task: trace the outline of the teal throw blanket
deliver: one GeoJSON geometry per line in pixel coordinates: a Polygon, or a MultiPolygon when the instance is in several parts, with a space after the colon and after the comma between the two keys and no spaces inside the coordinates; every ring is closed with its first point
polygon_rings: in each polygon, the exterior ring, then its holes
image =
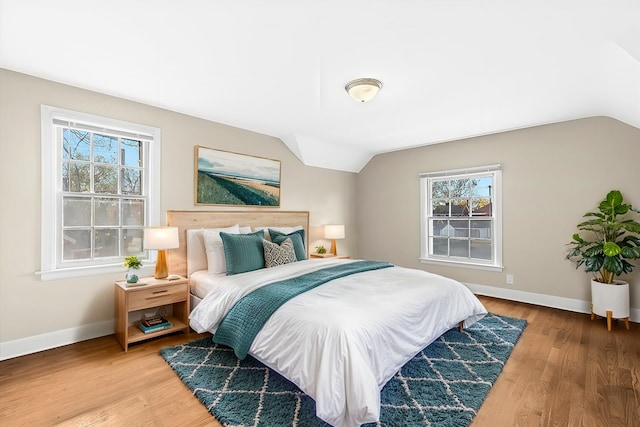
{"type": "Polygon", "coordinates": [[[325,283],[338,278],[362,272],[392,267],[391,263],[371,261],[355,261],[355,262],[338,265],[269,284],[257,289],[240,299],[231,309],[222,321],[213,338],[213,342],[231,347],[238,358],[243,360],[256,336],[266,322],[277,309],[294,297],[325,283]]]}

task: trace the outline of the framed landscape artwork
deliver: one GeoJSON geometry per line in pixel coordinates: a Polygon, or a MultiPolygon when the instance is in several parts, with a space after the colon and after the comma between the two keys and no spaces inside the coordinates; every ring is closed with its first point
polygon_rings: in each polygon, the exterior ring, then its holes
{"type": "Polygon", "coordinates": [[[195,205],[224,205],[270,207],[280,207],[280,193],[281,161],[208,148],[200,146],[195,146],[195,205]]]}

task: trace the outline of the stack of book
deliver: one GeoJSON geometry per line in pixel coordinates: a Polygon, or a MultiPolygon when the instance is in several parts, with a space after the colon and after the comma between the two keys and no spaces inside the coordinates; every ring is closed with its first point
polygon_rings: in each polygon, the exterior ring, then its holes
{"type": "Polygon", "coordinates": [[[140,329],[145,333],[151,333],[170,328],[172,325],[168,320],[161,316],[150,317],[142,320],[139,324],[140,329]]]}

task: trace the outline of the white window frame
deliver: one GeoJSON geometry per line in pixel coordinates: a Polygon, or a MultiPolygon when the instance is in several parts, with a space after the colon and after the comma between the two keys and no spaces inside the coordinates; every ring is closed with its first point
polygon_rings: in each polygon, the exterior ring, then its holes
{"type": "Polygon", "coordinates": [[[471,268],[501,272],[504,268],[502,264],[502,174],[501,165],[491,165],[479,167],[423,173],[419,175],[420,182],[421,244],[421,255],[419,260],[424,263],[471,268]],[[431,192],[431,183],[433,179],[449,178],[453,179],[460,178],[470,178],[481,174],[485,174],[490,173],[493,177],[492,202],[492,211],[493,223],[491,239],[493,243],[492,250],[492,259],[485,261],[477,259],[464,259],[452,257],[433,255],[430,247],[429,230],[429,219],[432,213],[431,192]]]}
{"type": "MultiPolygon", "coordinates": [[[[37,272],[43,280],[52,280],[126,271],[121,262],[97,263],[93,265],[77,267],[58,266],[59,253],[62,247],[58,240],[62,238],[60,217],[62,198],[58,196],[62,189],[60,147],[55,134],[54,120],[76,122],[100,128],[104,128],[145,135],[151,138],[145,154],[147,163],[143,176],[144,184],[148,190],[148,198],[144,226],[160,225],[160,174],[161,132],[159,128],[49,106],[41,105],[41,166],[42,172],[41,199],[41,271],[37,272]]],[[[148,264],[155,262],[155,251],[151,251],[148,264]]]]}

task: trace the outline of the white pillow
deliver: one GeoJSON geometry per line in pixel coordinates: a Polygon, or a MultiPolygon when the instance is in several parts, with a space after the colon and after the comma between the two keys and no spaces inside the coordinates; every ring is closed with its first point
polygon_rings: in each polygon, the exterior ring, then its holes
{"type": "Polygon", "coordinates": [[[252,231],[251,227],[249,226],[240,226],[239,229],[239,234],[250,234],[252,231]]]}
{"type": "Polygon", "coordinates": [[[215,274],[226,273],[226,262],[223,244],[220,236],[220,232],[223,232],[231,234],[240,234],[240,229],[237,224],[231,227],[214,229],[203,229],[202,234],[206,251],[208,264],[208,271],[215,274]]]}
{"type": "Polygon", "coordinates": [[[301,226],[287,227],[278,227],[269,226],[265,227],[254,227],[254,231],[263,230],[265,236],[264,239],[268,241],[272,241],[270,235],[268,231],[269,229],[280,232],[284,234],[289,234],[295,231],[303,229],[303,227],[301,226]]]}

